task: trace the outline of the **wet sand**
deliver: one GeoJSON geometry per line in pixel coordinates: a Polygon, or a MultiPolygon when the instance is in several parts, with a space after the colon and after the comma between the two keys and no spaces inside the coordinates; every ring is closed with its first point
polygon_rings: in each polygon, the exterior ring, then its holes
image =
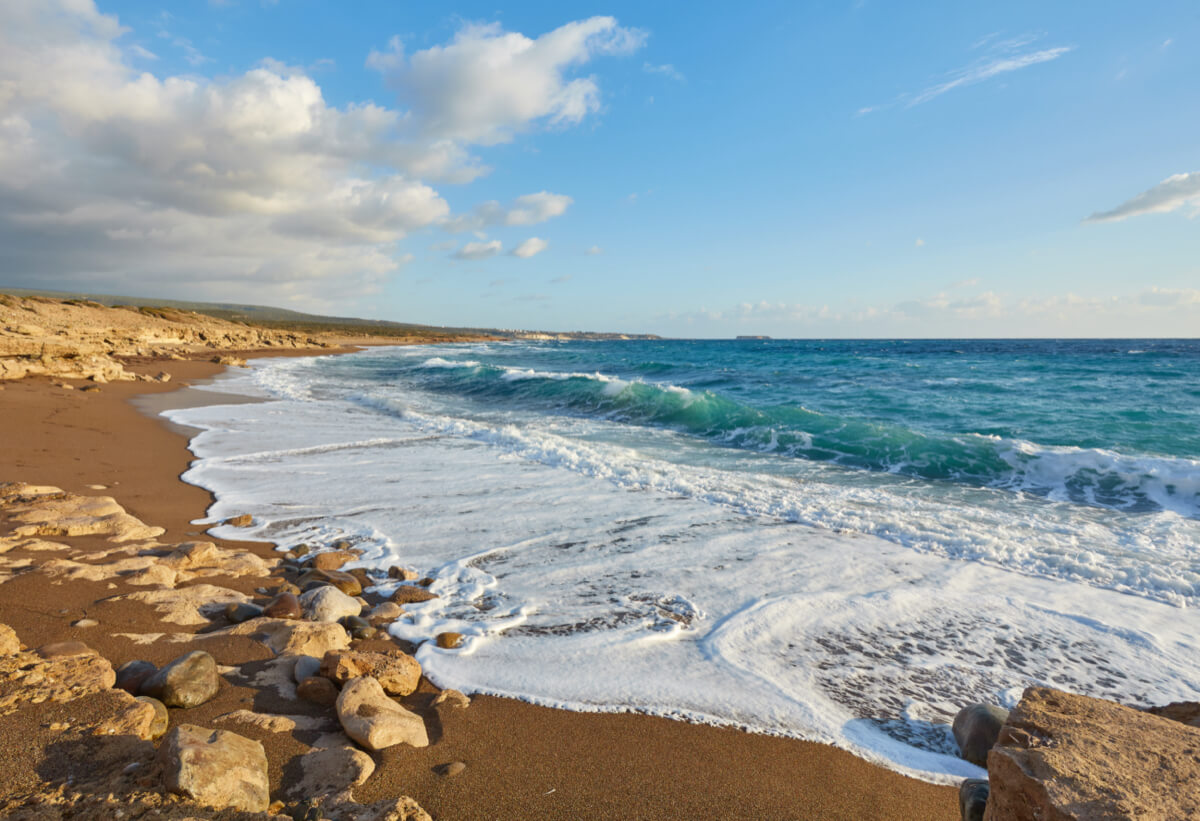
{"type": "MultiPolygon", "coordinates": [[[[466,710],[442,710],[428,718],[432,745],[425,749],[393,748],[375,754],[375,774],[354,793],[362,803],[406,793],[437,819],[639,818],[957,819],[957,791],[907,778],[829,746],[632,714],[583,714],[538,707],[508,699],[478,696],[466,710]],[[437,775],[435,768],[452,760],[466,763],[466,770],[452,778],[437,775]]],[[[0,480],[54,485],[74,493],[111,495],[136,517],[167,529],[160,542],[176,542],[203,537],[229,547],[277,557],[268,544],[214,540],[190,522],[203,516],[212,499],[207,492],[178,480],[191,460],[185,433],[143,412],[181,403],[206,403],[214,397],[199,390],[167,399],[162,395],[214,376],[222,367],[209,362],[174,360],[131,365],[129,369],[172,374],[170,383],[113,383],[94,393],[62,389],[44,377],[1,384],[0,480]]],[[[27,647],[73,638],[87,642],[116,666],[136,657],[162,663],[190,649],[189,643],[142,643],[113,634],[196,630],[161,623],[151,607],[110,600],[126,586],[120,581],[53,584],[37,574],[22,574],[0,585],[0,622],[12,625],[27,647]],[[74,629],[69,623],[85,615],[100,620],[100,627],[74,629]]],[[[273,797],[281,798],[313,733],[301,730],[274,734],[249,725],[211,724],[215,717],[243,707],[328,720],[331,710],[300,701],[286,703],[271,690],[234,676],[213,701],[187,711],[171,710],[171,721],[232,729],[264,743],[270,760],[273,797]]],[[[63,776],[70,765],[48,751],[53,741],[37,720],[49,714],[46,709],[0,719],[0,797],[29,790],[40,777],[63,776]]],[[[230,637],[203,642],[220,663],[251,671],[269,668],[270,651],[248,638],[230,637]]],[[[204,579],[251,594],[263,579],[204,579]]],[[[426,683],[411,699],[428,701],[436,689],[426,683]]],[[[77,546],[90,544],[83,538],[61,540],[77,546]]],[[[92,536],[97,549],[110,546],[92,536]]]]}

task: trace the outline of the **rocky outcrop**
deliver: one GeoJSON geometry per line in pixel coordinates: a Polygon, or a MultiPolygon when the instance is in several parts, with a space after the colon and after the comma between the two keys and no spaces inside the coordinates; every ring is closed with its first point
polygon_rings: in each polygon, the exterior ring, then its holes
{"type": "Polygon", "coordinates": [[[10,534],[17,537],[74,536],[100,535],[109,537],[108,541],[117,543],[126,541],[151,539],[164,533],[164,528],[149,526],[127,513],[111,496],[84,496],[68,493],[54,487],[28,485],[23,483],[7,483],[0,488],[0,500],[10,521],[17,525],[10,534]]]}
{"type": "Polygon", "coordinates": [[[115,672],[108,661],[92,652],[55,657],[46,659],[33,652],[24,651],[0,657],[0,715],[6,715],[14,711],[22,704],[47,702],[66,702],[82,696],[112,688],[116,680],[115,672]]]}
{"type": "Polygon", "coordinates": [[[225,730],[210,730],[192,725],[181,725],[170,732],[160,749],[158,757],[163,773],[165,787],[168,791],[185,796],[201,804],[216,808],[263,812],[267,810],[269,803],[268,763],[263,746],[259,743],[225,730]]]}
{"type": "Polygon", "coordinates": [[[306,655],[322,658],[329,651],[347,649],[351,639],[342,625],[284,619],[258,618],[209,635],[246,635],[262,642],[278,655],[306,655]]]}
{"type": "Polygon", "coordinates": [[[349,737],[370,751],[378,751],[401,743],[416,747],[428,747],[429,741],[424,722],[421,717],[389,699],[378,682],[369,676],[351,679],[343,688],[336,704],[338,718],[349,737]]]}
{"type": "Polygon", "coordinates": [[[1174,702],[1163,706],[1151,707],[1146,711],[1151,714],[1159,716],[1191,726],[1200,728],[1200,702],[1174,702]]]}
{"type": "Polygon", "coordinates": [[[989,821],[1062,821],[1141,818],[1148,819],[1200,819],[1200,729],[1111,702],[1046,688],[1031,687],[1010,715],[988,757],[990,791],[985,818],[989,821]]]}
{"type": "Polygon", "coordinates": [[[119,735],[128,735],[144,740],[154,740],[164,735],[167,730],[169,718],[166,708],[161,702],[147,697],[135,698],[121,691],[116,691],[121,700],[116,714],[104,720],[93,729],[93,733],[100,736],[119,735]]]}
{"type": "Polygon", "coordinates": [[[327,653],[322,660],[320,671],[321,675],[341,685],[353,679],[368,676],[377,681],[385,693],[394,696],[402,696],[410,694],[417,688],[421,674],[420,664],[411,656],[397,649],[387,652],[366,652],[340,651],[327,653]]]}
{"type": "Polygon", "coordinates": [[[988,751],[992,748],[1008,715],[1008,711],[998,706],[978,703],[968,705],[960,710],[953,720],[952,731],[959,748],[961,756],[966,760],[981,767],[986,767],[988,751]]]}
{"type": "Polygon", "coordinates": [[[141,694],[153,697],[172,707],[190,708],[202,704],[215,696],[219,688],[219,678],[214,657],[203,651],[194,651],[176,659],[149,677],[141,686],[141,694]]]}

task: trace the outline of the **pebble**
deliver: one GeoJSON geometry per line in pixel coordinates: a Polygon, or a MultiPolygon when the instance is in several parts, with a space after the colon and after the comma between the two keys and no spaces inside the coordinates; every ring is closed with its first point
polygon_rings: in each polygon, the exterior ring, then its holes
{"type": "Polygon", "coordinates": [[[423,588],[404,585],[396,589],[391,598],[391,601],[399,605],[418,603],[438,598],[437,594],[435,594],[423,588]]]}
{"type": "Polygon", "coordinates": [[[42,658],[46,660],[94,653],[95,651],[82,642],[71,640],[46,644],[38,648],[36,652],[42,658]]]}
{"type": "Polygon", "coordinates": [[[264,609],[257,605],[250,603],[231,602],[225,608],[224,613],[227,620],[232,623],[240,623],[264,616],[264,609]]]}
{"type": "Polygon", "coordinates": [[[282,619],[301,619],[303,612],[297,596],[290,592],[283,592],[276,596],[263,610],[263,615],[271,618],[282,619]]]}
{"type": "Polygon", "coordinates": [[[455,632],[444,632],[438,634],[435,639],[437,646],[443,649],[456,649],[462,645],[464,638],[463,634],[455,632]]]}
{"type": "Polygon", "coordinates": [[[77,620],[71,623],[71,626],[81,628],[85,628],[97,626],[99,623],[97,620],[85,617],[77,620]]]}
{"type": "Polygon", "coordinates": [[[370,625],[368,621],[359,616],[351,616],[341,619],[340,622],[351,636],[356,639],[369,639],[375,636],[379,632],[376,628],[370,625]]]}
{"type": "Polygon", "coordinates": [[[438,774],[444,777],[451,777],[459,774],[466,769],[466,764],[460,761],[454,761],[436,767],[435,770],[438,774]]]}
{"type": "Polygon", "coordinates": [[[404,613],[403,608],[394,602],[389,601],[380,604],[370,611],[368,615],[371,620],[388,621],[393,621],[399,618],[404,613]]]}

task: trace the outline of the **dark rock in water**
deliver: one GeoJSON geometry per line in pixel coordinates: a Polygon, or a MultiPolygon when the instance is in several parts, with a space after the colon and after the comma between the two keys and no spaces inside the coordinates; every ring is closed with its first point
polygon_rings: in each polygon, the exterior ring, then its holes
{"type": "Polygon", "coordinates": [[[1013,710],[988,758],[990,792],[986,817],[989,821],[1096,821],[1103,819],[1200,819],[1200,729],[1108,701],[1041,687],[1030,687],[1013,710]]]}
{"type": "Polygon", "coordinates": [[[224,613],[227,620],[232,623],[241,623],[264,615],[264,609],[252,603],[244,603],[232,602],[226,606],[224,613]]]}
{"type": "Polygon", "coordinates": [[[378,631],[365,619],[359,616],[349,616],[340,620],[341,623],[352,637],[358,639],[368,639],[374,637],[378,631]]]}
{"type": "Polygon", "coordinates": [[[334,542],[331,546],[335,550],[342,551],[349,550],[352,546],[351,542],[343,539],[334,542]]]}
{"type": "Polygon", "coordinates": [[[445,632],[437,634],[435,641],[438,647],[445,649],[453,649],[458,648],[462,644],[464,637],[461,633],[453,632],[445,632]]]}
{"type": "Polygon", "coordinates": [[[400,605],[418,603],[438,598],[437,594],[433,593],[423,588],[403,585],[392,594],[391,601],[400,605]]]}
{"type": "Polygon", "coordinates": [[[353,568],[347,572],[357,580],[363,589],[371,586],[376,583],[371,577],[368,571],[363,568],[353,568]]]}
{"type": "Polygon", "coordinates": [[[411,569],[393,565],[388,570],[388,578],[395,579],[402,581],[415,581],[420,577],[416,571],[411,569]]]}
{"type": "Polygon", "coordinates": [[[292,549],[291,554],[297,558],[301,558],[309,554],[312,549],[308,544],[301,544],[292,549]]]}
{"type": "Polygon", "coordinates": [[[139,692],[144,682],[158,670],[157,666],[147,661],[141,660],[134,660],[128,662],[117,669],[115,687],[136,696],[139,692]]]}
{"type": "Polygon", "coordinates": [[[338,570],[347,563],[357,558],[355,554],[342,550],[336,550],[314,554],[311,560],[311,566],[316,569],[325,570],[338,570]]]}
{"type": "Polygon", "coordinates": [[[359,596],[362,591],[362,585],[353,575],[336,570],[328,570],[312,569],[303,574],[297,579],[296,584],[303,590],[310,590],[310,585],[323,584],[331,585],[337,588],[347,595],[352,596],[359,596]]]}
{"type": "Polygon", "coordinates": [[[432,585],[436,580],[431,577],[424,577],[417,582],[422,587],[428,587],[432,585]]]}
{"type": "Polygon", "coordinates": [[[296,691],[299,698],[310,702],[327,706],[333,705],[336,701],[339,693],[337,686],[329,679],[322,676],[312,676],[301,681],[298,685],[296,691]]]}
{"type": "Polygon", "coordinates": [[[160,699],[166,706],[188,708],[198,706],[212,698],[218,692],[219,682],[215,659],[205,651],[194,651],[176,659],[146,680],[141,689],[141,694],[160,699]]]}
{"type": "Polygon", "coordinates": [[[303,612],[297,596],[289,592],[284,592],[276,596],[263,610],[262,615],[270,618],[283,619],[302,619],[303,612]]]}
{"type": "Polygon", "coordinates": [[[1010,712],[996,705],[978,704],[970,704],[961,709],[953,721],[952,730],[962,758],[981,767],[987,767],[987,753],[995,743],[1001,729],[1010,712]]]}
{"type": "Polygon", "coordinates": [[[986,806],[989,793],[989,782],[985,779],[967,779],[960,784],[959,795],[960,812],[962,821],[984,821],[986,806]]]}
{"type": "Polygon", "coordinates": [[[1174,702],[1166,705],[1148,708],[1146,712],[1191,726],[1200,728],[1200,702],[1174,702]]]}
{"type": "Polygon", "coordinates": [[[250,526],[253,522],[253,517],[249,514],[242,514],[224,520],[224,524],[236,527],[245,527],[250,526]]]}
{"type": "Polygon", "coordinates": [[[138,696],[137,701],[143,702],[149,704],[154,710],[154,718],[149,727],[149,736],[150,740],[155,740],[165,735],[169,727],[169,714],[165,705],[157,699],[147,696],[138,696]]]}
{"type": "Polygon", "coordinates": [[[95,654],[95,651],[82,642],[71,640],[42,645],[36,650],[38,656],[48,660],[73,656],[95,654]]]}

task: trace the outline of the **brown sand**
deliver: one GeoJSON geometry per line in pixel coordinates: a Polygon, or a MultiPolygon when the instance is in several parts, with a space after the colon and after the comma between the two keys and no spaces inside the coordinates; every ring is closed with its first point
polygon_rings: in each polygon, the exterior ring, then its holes
{"type": "MultiPolygon", "coordinates": [[[[829,746],[630,714],[582,714],[537,707],[509,699],[476,697],[468,709],[427,711],[433,744],[426,749],[394,748],[375,754],[378,770],[354,795],[363,803],[407,793],[437,819],[649,818],[957,819],[956,790],[907,778],[829,746]],[[466,771],[448,778],[435,774],[436,766],[453,761],[466,762],[466,771]]],[[[73,493],[112,495],[138,519],[167,528],[162,542],[182,541],[204,535],[190,520],[204,516],[210,494],[177,479],[192,459],[183,436],[136,410],[130,398],[177,390],[184,384],[213,376],[221,367],[208,362],[160,361],[131,365],[129,369],[172,373],[172,382],[106,384],[99,393],[64,389],[44,377],[0,384],[0,479],[55,485],[73,493]],[[109,486],[105,491],[88,490],[94,484],[109,486]]],[[[102,600],[134,588],[110,582],[52,584],[38,574],[24,574],[0,585],[0,621],[13,626],[27,647],[73,638],[87,642],[116,666],[136,657],[162,663],[189,649],[189,644],[140,644],[112,633],[192,632],[196,629],[162,624],[147,605],[102,600]],[[102,622],[98,628],[72,628],[69,623],[85,614],[102,622]]],[[[307,716],[328,723],[331,711],[300,701],[286,703],[269,689],[243,681],[223,688],[213,701],[188,711],[172,710],[171,721],[223,727],[262,741],[269,752],[273,798],[296,776],[295,758],[315,736],[317,729],[270,733],[245,724],[212,723],[216,717],[240,708],[307,716]]],[[[60,778],[80,765],[55,745],[47,722],[74,705],[86,711],[85,699],[65,705],[43,705],[0,719],[0,799],[35,788],[38,779],[60,778]]],[[[270,651],[248,638],[229,637],[204,643],[220,664],[241,664],[243,672],[270,671],[270,651]]],[[[205,579],[249,594],[263,579],[205,579]]],[[[224,542],[223,546],[273,555],[268,545],[224,542]]],[[[76,546],[112,547],[96,537],[61,540],[76,546]]],[[[428,702],[435,689],[426,683],[409,701],[428,702]]],[[[144,744],[110,767],[153,752],[144,744]]]]}

